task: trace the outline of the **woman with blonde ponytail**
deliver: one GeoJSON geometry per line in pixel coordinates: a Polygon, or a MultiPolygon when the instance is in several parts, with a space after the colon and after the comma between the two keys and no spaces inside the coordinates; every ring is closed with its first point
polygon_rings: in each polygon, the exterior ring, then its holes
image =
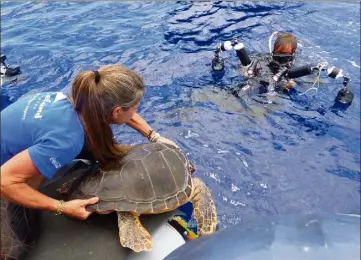
{"type": "Polygon", "coordinates": [[[169,144],[175,146],[176,144],[155,132],[136,111],[144,94],[144,84],[142,78],[135,72],[121,65],[107,65],[96,71],[81,72],[74,79],[69,96],[59,92],[50,92],[34,94],[21,99],[1,111],[1,194],[2,204],[21,206],[25,208],[51,211],[58,214],[62,214],[79,219],[86,219],[91,213],[85,209],[86,205],[97,203],[98,198],[94,197],[86,200],[59,201],[43,194],[37,190],[44,178],[52,179],[59,168],[69,163],[74,159],[79,158],[98,161],[101,167],[106,167],[116,159],[125,155],[129,148],[115,143],[110,124],[126,124],[138,131],[150,141],[169,144]]]}

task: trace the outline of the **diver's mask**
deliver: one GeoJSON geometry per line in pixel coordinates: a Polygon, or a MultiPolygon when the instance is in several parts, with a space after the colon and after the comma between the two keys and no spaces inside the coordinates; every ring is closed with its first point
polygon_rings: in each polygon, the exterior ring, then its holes
{"type": "Polygon", "coordinates": [[[280,65],[278,66],[293,65],[295,58],[295,49],[291,51],[293,52],[291,53],[275,53],[273,50],[272,45],[272,41],[275,36],[281,35],[281,33],[277,32],[274,32],[270,35],[268,43],[269,49],[269,53],[270,53],[273,60],[274,61],[280,65]]]}
{"type": "Polygon", "coordinates": [[[276,53],[272,53],[272,59],[282,65],[285,64],[293,64],[295,57],[295,53],[290,54],[276,53]]]}

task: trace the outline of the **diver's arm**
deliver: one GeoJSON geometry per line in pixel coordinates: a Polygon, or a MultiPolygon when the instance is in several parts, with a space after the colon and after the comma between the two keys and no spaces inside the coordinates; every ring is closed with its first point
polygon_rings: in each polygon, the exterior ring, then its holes
{"type": "Polygon", "coordinates": [[[286,89],[290,89],[296,86],[296,82],[294,80],[290,79],[291,80],[287,80],[285,87],[286,89]]]}
{"type": "Polygon", "coordinates": [[[128,123],[126,124],[131,127],[146,137],[148,136],[150,131],[153,130],[149,125],[139,114],[135,113],[128,123]]]}

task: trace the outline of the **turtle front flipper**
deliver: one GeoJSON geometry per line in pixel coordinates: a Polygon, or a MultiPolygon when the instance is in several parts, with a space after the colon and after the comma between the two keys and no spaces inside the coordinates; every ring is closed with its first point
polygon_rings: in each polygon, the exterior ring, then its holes
{"type": "Polygon", "coordinates": [[[132,213],[128,212],[117,212],[118,216],[118,222],[119,234],[120,242],[123,247],[127,247],[131,249],[136,252],[146,251],[150,251],[152,248],[152,244],[151,237],[147,230],[141,224],[138,216],[132,213]]]}
{"type": "Polygon", "coordinates": [[[206,185],[198,178],[193,178],[193,189],[194,189],[192,198],[193,208],[193,215],[196,220],[198,225],[197,224],[198,235],[202,236],[203,235],[207,235],[212,233],[216,231],[217,215],[215,205],[210,191],[206,185]]]}

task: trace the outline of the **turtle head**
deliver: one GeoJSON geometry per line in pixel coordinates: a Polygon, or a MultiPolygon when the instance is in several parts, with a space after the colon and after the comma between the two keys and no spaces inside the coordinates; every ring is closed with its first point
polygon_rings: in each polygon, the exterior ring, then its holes
{"type": "Polygon", "coordinates": [[[188,170],[190,173],[191,174],[192,174],[196,171],[196,167],[195,167],[194,163],[189,160],[187,160],[187,164],[188,170]]]}

